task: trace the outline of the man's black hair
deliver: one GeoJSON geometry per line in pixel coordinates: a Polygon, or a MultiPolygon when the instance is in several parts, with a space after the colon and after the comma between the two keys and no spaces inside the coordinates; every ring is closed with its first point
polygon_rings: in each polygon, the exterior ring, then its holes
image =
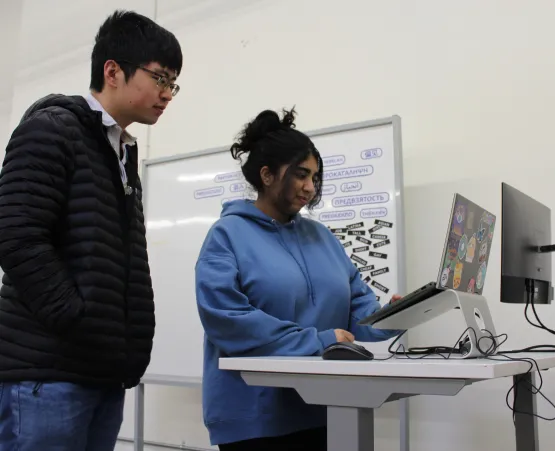
{"type": "Polygon", "coordinates": [[[182,67],[182,54],[180,45],[175,36],[170,32],[147,17],[131,11],[117,10],[102,24],[96,36],[91,58],[91,79],[90,88],[95,91],[101,92],[104,86],[104,65],[107,60],[113,60],[120,64],[127,80],[136,72],[138,66],[146,65],[153,62],[158,62],[161,66],[179,74],[182,67]]]}

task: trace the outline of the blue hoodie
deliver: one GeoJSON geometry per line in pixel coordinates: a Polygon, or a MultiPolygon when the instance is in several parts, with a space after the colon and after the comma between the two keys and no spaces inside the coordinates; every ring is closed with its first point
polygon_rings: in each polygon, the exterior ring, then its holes
{"type": "Polygon", "coordinates": [[[247,386],[238,372],[219,370],[219,357],[298,356],[320,355],[327,346],[336,342],[334,329],[345,329],[353,333],[357,341],[382,341],[397,335],[399,331],[386,331],[358,325],[358,321],[380,308],[374,293],[361,279],[358,271],[335,236],[323,224],[298,215],[289,223],[281,224],[263,213],[250,200],[236,200],[225,204],[221,217],[211,228],[202,247],[196,267],[196,294],[199,313],[205,332],[203,388],[204,421],[213,445],[260,437],[277,436],[326,425],[326,407],[307,405],[293,389],[247,386]]]}

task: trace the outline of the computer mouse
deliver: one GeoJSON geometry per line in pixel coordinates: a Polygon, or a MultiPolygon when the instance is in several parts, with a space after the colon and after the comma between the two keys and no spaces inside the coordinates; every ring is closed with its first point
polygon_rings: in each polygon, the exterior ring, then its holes
{"type": "Polygon", "coordinates": [[[349,342],[339,342],[330,345],[325,348],[322,356],[324,360],[370,360],[374,359],[374,355],[363,346],[349,342]]]}

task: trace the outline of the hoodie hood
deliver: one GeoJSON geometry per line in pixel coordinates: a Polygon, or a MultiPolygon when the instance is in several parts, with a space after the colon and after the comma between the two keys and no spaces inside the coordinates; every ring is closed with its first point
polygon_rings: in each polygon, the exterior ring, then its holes
{"type": "Polygon", "coordinates": [[[70,96],[59,94],[50,94],[38,100],[34,103],[26,110],[21,119],[21,123],[28,119],[34,114],[39,111],[45,110],[49,110],[53,112],[60,109],[66,110],[72,113],[83,123],[87,125],[91,125],[96,122],[101,118],[101,113],[92,111],[84,97],[76,95],[77,96],[70,96]]]}
{"type": "MultiPolygon", "coordinates": [[[[275,228],[275,226],[280,224],[279,222],[264,213],[254,205],[254,201],[247,199],[240,199],[238,200],[228,201],[223,206],[221,217],[236,216],[244,217],[256,222],[262,226],[270,228],[275,228]]],[[[302,217],[300,214],[296,214],[289,223],[283,224],[284,226],[297,224],[302,217]]]]}
{"type": "MultiPolygon", "coordinates": [[[[264,213],[254,205],[254,201],[249,199],[239,199],[225,203],[221,215],[222,218],[236,216],[246,218],[258,224],[265,230],[264,234],[271,233],[277,233],[278,237],[278,241],[282,247],[297,263],[305,278],[308,290],[308,297],[314,304],[314,290],[306,258],[298,234],[304,226],[298,221],[303,217],[299,214],[295,215],[292,220],[287,223],[282,224],[264,213]]],[[[254,240],[255,227],[250,231],[254,240]]],[[[262,237],[262,242],[266,239],[262,237]]]]}

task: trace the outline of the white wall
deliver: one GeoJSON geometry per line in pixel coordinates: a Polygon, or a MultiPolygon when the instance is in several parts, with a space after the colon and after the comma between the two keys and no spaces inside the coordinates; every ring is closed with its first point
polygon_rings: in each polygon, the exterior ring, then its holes
{"type": "Polygon", "coordinates": [[[0,7],[0,45],[2,58],[7,64],[2,65],[3,69],[0,72],[0,156],[3,155],[5,147],[11,133],[11,129],[9,125],[12,105],[13,85],[15,77],[16,65],[7,63],[15,60],[17,53],[17,45],[20,34],[20,27],[22,7],[21,2],[1,2],[0,7]]]}
{"type": "MultiPolygon", "coordinates": [[[[183,89],[151,134],[149,158],[188,152],[229,143],[242,124],[262,109],[297,105],[301,131],[397,114],[402,117],[407,210],[409,288],[415,287],[435,278],[453,190],[458,190],[499,214],[499,180],[506,180],[553,208],[555,155],[552,151],[551,112],[555,99],[555,30],[551,24],[555,6],[550,0],[527,2],[508,0],[449,2],[442,0],[351,0],[342,4],[332,0],[260,0],[146,1],[55,1],[64,12],[44,23],[50,8],[37,0],[23,2],[21,31],[12,108],[11,126],[34,98],[52,91],[83,92],[88,85],[88,58],[96,26],[116,7],[132,7],[153,17],[176,33],[184,50],[184,72],[179,81],[183,89]]],[[[470,386],[455,398],[424,398],[411,400],[412,450],[463,451],[470,449],[515,450],[511,414],[504,402],[509,379],[470,386]]],[[[202,423],[199,391],[147,386],[146,436],[149,440],[200,447],[209,445],[202,423]]],[[[509,347],[554,342],[553,338],[524,324],[521,307],[499,304],[499,227],[485,289],[499,332],[509,333],[509,347]]],[[[453,315],[412,332],[411,344],[449,344],[463,331],[453,315]]],[[[388,406],[378,413],[377,451],[398,448],[396,406],[388,406]]],[[[548,449],[555,439],[555,428],[540,420],[541,449],[548,449]]],[[[122,435],[132,436],[132,391],[122,435]]],[[[555,306],[545,306],[539,310],[547,325],[555,323],[555,306]]],[[[545,375],[545,393],[555,399],[555,377],[545,375]]],[[[554,413],[541,401],[540,409],[547,417],[554,413]]],[[[139,128],[140,137],[144,147],[147,132],[139,128]]]]}

